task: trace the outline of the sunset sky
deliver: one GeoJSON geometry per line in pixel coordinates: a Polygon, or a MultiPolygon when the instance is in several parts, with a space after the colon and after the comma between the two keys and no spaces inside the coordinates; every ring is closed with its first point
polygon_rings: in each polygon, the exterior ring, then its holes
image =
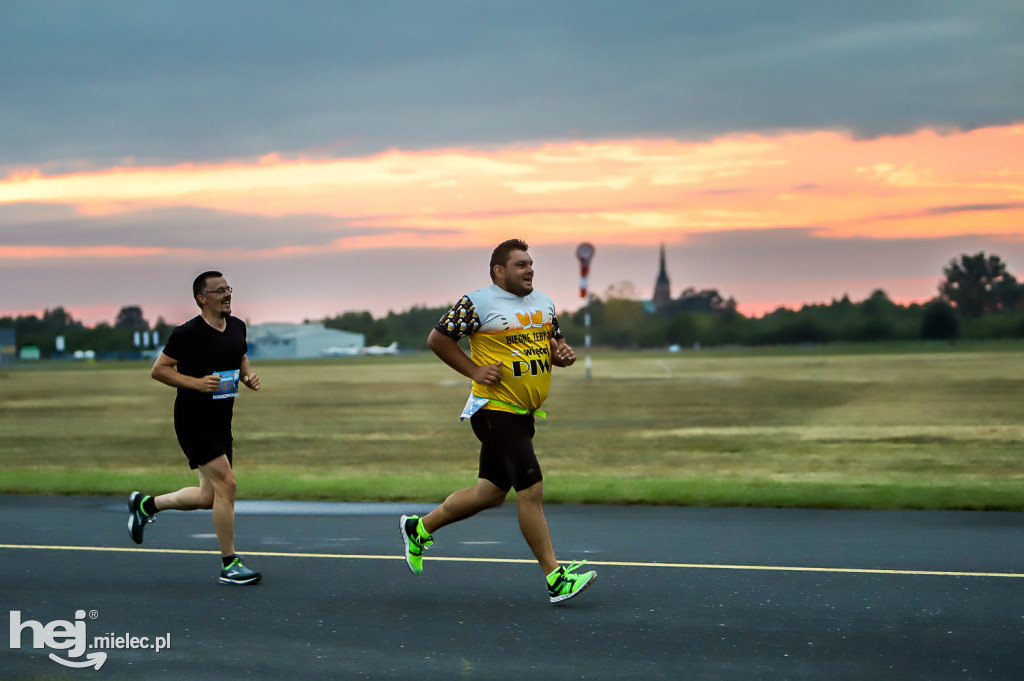
{"type": "Polygon", "coordinates": [[[750,314],[848,296],[859,301],[880,287],[901,303],[934,297],[943,266],[961,253],[996,253],[1024,280],[1024,3],[994,0],[843,3],[732,0],[708,6],[675,2],[466,2],[424,3],[116,2],[8,2],[0,13],[0,315],[35,314],[60,305],[85,322],[112,321],[121,305],[141,305],[148,319],[179,323],[196,313],[188,288],[196,272],[220,268],[235,288],[235,313],[253,322],[298,321],[366,309],[377,315],[418,305],[441,305],[487,283],[487,259],[493,245],[514,235],[531,243],[538,284],[565,311],[580,307],[575,246],[586,239],[597,246],[589,286],[598,295],[613,286],[647,299],[652,293],[660,244],[665,244],[673,296],[688,287],[715,288],[750,314]]]}

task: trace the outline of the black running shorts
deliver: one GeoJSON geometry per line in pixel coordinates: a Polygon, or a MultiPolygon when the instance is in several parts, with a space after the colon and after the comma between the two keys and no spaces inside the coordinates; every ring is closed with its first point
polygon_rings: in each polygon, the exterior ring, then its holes
{"type": "Polygon", "coordinates": [[[206,464],[222,455],[226,455],[230,464],[232,460],[232,436],[230,423],[221,427],[189,428],[183,428],[176,424],[176,434],[180,447],[188,459],[190,468],[194,470],[200,465],[206,464]]]}
{"type": "Polygon", "coordinates": [[[474,433],[481,443],[479,470],[479,477],[488,480],[507,493],[510,488],[521,491],[543,480],[539,463],[535,454],[532,442],[535,431],[533,415],[520,415],[512,413],[481,409],[470,418],[474,433]]]}
{"type": "MultiPolygon", "coordinates": [[[[227,455],[230,464],[232,460],[232,404],[230,399],[217,401],[209,399],[196,405],[196,399],[183,399],[180,394],[174,402],[174,428],[180,447],[188,459],[191,470],[210,462],[222,455],[227,455]]],[[[195,393],[200,398],[205,394],[195,393]]]]}

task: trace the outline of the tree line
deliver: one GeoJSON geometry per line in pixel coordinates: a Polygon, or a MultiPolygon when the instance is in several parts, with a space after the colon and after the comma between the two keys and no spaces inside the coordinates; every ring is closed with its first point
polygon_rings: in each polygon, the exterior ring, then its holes
{"type": "Polygon", "coordinates": [[[842,342],[1024,338],[1024,285],[1011,274],[999,256],[980,253],[954,258],[944,269],[936,297],[923,304],[899,305],[879,288],[863,301],[853,302],[847,295],[826,304],[808,304],[797,310],[780,308],[757,319],[738,314],[736,300],[723,298],[717,290],[688,289],[652,313],[645,303],[612,294],[590,299],[588,308],[559,318],[566,336],[582,338],[585,313],[590,311],[593,345],[623,348],[647,348],[677,345],[682,347],[735,345],[752,346],[842,342]]]}
{"type": "MultiPolygon", "coordinates": [[[[698,290],[689,287],[657,309],[648,302],[633,299],[631,284],[612,287],[602,296],[592,295],[580,310],[559,313],[560,326],[573,345],[583,346],[586,314],[590,314],[593,345],[620,348],[643,348],[739,345],[748,346],[841,342],[1024,338],[1024,285],[1011,274],[999,256],[979,253],[955,257],[944,269],[935,299],[922,304],[898,305],[881,288],[857,303],[846,296],[826,304],[808,304],[797,310],[781,308],[761,317],[747,317],[737,312],[737,302],[714,289],[698,290]]],[[[133,340],[136,331],[156,332],[161,344],[174,327],[161,319],[150,325],[139,306],[124,306],[113,322],[86,327],[61,307],[45,311],[42,316],[0,317],[0,328],[15,328],[18,346],[38,346],[45,358],[55,355],[55,336],[64,336],[66,352],[90,349],[102,356],[132,356],[138,352],[133,340]]],[[[426,335],[450,306],[417,307],[376,317],[367,311],[347,312],[321,320],[326,327],[364,334],[367,345],[386,345],[396,341],[404,349],[426,349],[426,335]]]]}
{"type": "MultiPolygon", "coordinates": [[[[737,311],[737,302],[713,289],[699,290],[688,288],[659,308],[633,297],[634,287],[628,283],[611,287],[603,296],[590,296],[587,305],[574,312],[560,312],[559,323],[566,336],[576,345],[583,345],[586,314],[590,313],[593,345],[620,348],[641,348],[740,345],[748,346],[840,342],[1024,338],[1024,283],[1017,282],[999,256],[980,253],[954,259],[945,267],[936,298],[924,304],[901,305],[892,301],[883,289],[875,290],[865,301],[853,302],[848,296],[823,304],[804,305],[800,310],[782,308],[758,318],[744,316],[737,311]]],[[[348,312],[324,320],[325,326],[365,334],[367,344],[386,344],[396,340],[403,348],[425,348],[425,336],[450,306],[421,307],[375,319],[368,311],[348,312]]]]}
{"type": "Polygon", "coordinates": [[[62,306],[45,310],[42,316],[30,315],[0,317],[0,328],[11,328],[15,330],[18,349],[28,346],[38,347],[43,357],[57,356],[56,342],[57,336],[64,337],[65,352],[69,354],[79,350],[92,350],[98,355],[114,358],[129,357],[141,354],[135,343],[135,332],[149,332],[151,339],[153,332],[163,342],[174,327],[161,317],[153,324],[144,319],[142,307],[132,305],[122,307],[113,323],[101,322],[89,328],[76,319],[62,306]]]}

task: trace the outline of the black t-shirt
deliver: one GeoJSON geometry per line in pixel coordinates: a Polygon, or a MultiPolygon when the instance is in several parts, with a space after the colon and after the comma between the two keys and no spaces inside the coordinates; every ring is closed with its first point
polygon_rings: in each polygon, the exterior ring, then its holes
{"type": "MultiPolygon", "coordinates": [[[[199,378],[218,372],[239,371],[243,357],[247,354],[246,324],[234,316],[228,316],[225,331],[219,331],[210,326],[201,316],[197,316],[172,330],[162,354],[178,361],[176,368],[182,374],[199,378]]],[[[176,426],[192,429],[202,429],[204,425],[222,425],[226,422],[230,424],[234,399],[230,397],[215,399],[213,394],[185,388],[178,388],[174,411],[176,426]]]]}

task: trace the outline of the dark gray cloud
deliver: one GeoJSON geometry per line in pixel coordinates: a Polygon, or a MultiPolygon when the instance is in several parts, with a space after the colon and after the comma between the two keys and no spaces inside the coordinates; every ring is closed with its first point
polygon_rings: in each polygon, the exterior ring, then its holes
{"type": "Polygon", "coordinates": [[[1024,202],[1010,202],[1008,203],[972,204],[967,204],[944,206],[930,208],[926,212],[927,215],[943,215],[955,213],[970,212],[978,212],[997,211],[1014,210],[1024,208],[1024,202]]]}
{"type": "MultiPolygon", "coordinates": [[[[144,248],[236,250],[253,252],[269,249],[327,246],[339,239],[356,236],[407,233],[406,229],[383,226],[367,227],[351,226],[347,220],[314,214],[290,214],[281,218],[189,207],[152,209],[102,215],[83,215],[72,206],[53,204],[0,204],[0,246],[32,246],[91,247],[118,246],[144,248]]],[[[430,234],[445,230],[424,230],[430,234]]]]}
{"type": "Polygon", "coordinates": [[[880,220],[904,220],[908,218],[939,216],[962,213],[1021,210],[1024,206],[1024,202],[1004,202],[1002,203],[960,204],[941,206],[935,206],[918,211],[877,216],[872,219],[880,220]]]}
{"type": "Polygon", "coordinates": [[[736,131],[805,128],[849,129],[861,137],[901,132],[920,127],[967,128],[1018,121],[1024,108],[1024,4],[1016,0],[868,0],[852,3],[811,0],[726,0],[714,3],[571,0],[556,2],[485,3],[474,0],[363,2],[178,1],[170,3],[7,0],[0,23],[0,127],[5,167],[81,158],[107,165],[127,156],[160,161],[247,158],[274,150],[330,155],[370,153],[392,147],[413,148],[562,139],[665,135],[698,138],[736,131]]]}

